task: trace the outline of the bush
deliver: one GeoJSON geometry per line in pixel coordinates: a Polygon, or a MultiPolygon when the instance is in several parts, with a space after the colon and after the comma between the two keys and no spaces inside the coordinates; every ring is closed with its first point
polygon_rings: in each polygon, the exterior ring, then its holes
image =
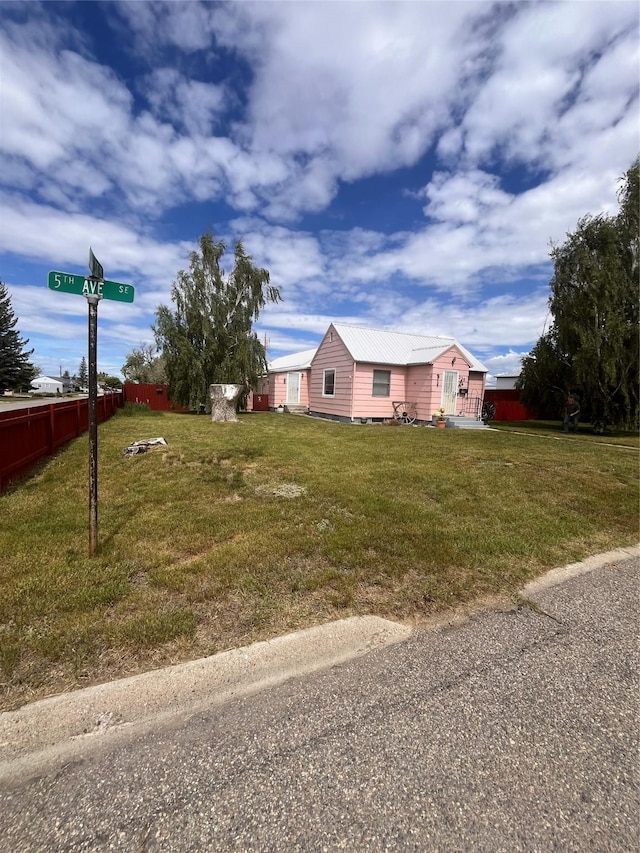
{"type": "Polygon", "coordinates": [[[122,408],[118,410],[118,415],[130,417],[137,416],[147,416],[156,417],[161,413],[151,410],[147,404],[139,403],[126,402],[122,408]]]}

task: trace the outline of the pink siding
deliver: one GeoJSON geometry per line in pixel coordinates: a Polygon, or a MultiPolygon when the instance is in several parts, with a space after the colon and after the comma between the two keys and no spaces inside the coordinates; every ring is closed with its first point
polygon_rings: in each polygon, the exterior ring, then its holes
{"type": "Polygon", "coordinates": [[[469,376],[469,397],[473,397],[480,398],[481,401],[484,396],[486,374],[470,371],[469,376]]]}
{"type": "Polygon", "coordinates": [[[413,365],[407,368],[407,388],[406,386],[407,401],[416,403],[417,411],[417,418],[422,421],[427,421],[431,420],[433,412],[437,408],[434,403],[435,397],[435,389],[432,387],[433,383],[433,366],[429,364],[425,365],[413,365]]]}
{"type": "Polygon", "coordinates": [[[435,360],[432,367],[434,379],[431,389],[431,412],[435,411],[443,405],[443,375],[445,370],[457,371],[458,375],[458,388],[468,388],[468,392],[465,396],[458,394],[455,414],[469,413],[470,401],[475,398],[482,398],[484,391],[485,374],[472,371],[465,357],[456,346],[453,346],[435,360]],[[451,364],[454,358],[456,363],[451,364]]]}
{"type": "MultiPolygon", "coordinates": [[[[289,371],[285,372],[270,373],[267,378],[267,391],[264,392],[269,394],[269,405],[272,409],[276,407],[281,403],[287,405],[287,379],[289,371]]],[[[309,406],[309,385],[310,369],[289,372],[293,373],[299,373],[300,377],[299,392],[299,405],[308,408],[309,406]]]]}
{"type": "Polygon", "coordinates": [[[381,418],[390,419],[394,413],[393,401],[405,401],[406,397],[406,377],[407,367],[397,366],[360,363],[355,366],[353,389],[353,417],[362,418],[381,418]],[[388,397],[373,396],[373,382],[374,370],[385,370],[390,372],[390,392],[388,397]]]}
{"type": "Polygon", "coordinates": [[[309,385],[309,408],[311,412],[349,418],[353,417],[352,409],[354,362],[339,336],[330,326],[321,343],[312,362],[309,385]],[[335,396],[331,397],[323,396],[324,369],[335,369],[335,396]]]}

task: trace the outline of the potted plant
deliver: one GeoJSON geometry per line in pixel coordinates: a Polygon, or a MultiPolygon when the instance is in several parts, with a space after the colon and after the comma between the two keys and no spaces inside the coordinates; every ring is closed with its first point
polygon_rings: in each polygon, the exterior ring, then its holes
{"type": "Polygon", "coordinates": [[[284,403],[281,402],[276,408],[276,412],[279,413],[284,413],[284,403]]]}
{"type": "Polygon", "coordinates": [[[434,417],[435,425],[439,428],[446,428],[445,410],[443,406],[441,408],[435,411],[433,417],[434,417]]]}

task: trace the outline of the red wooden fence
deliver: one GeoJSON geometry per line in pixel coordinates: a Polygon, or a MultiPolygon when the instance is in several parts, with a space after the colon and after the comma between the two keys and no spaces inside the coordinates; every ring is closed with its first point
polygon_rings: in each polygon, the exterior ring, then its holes
{"type": "MultiPolygon", "coordinates": [[[[4,412],[0,412],[0,495],[10,481],[23,475],[40,459],[53,453],[57,448],[88,430],[88,398],[48,404],[4,412]]],[[[97,419],[101,422],[111,417],[117,409],[122,407],[124,403],[122,392],[97,397],[97,419]]]]}
{"type": "Polygon", "coordinates": [[[517,421],[533,419],[536,417],[535,413],[519,401],[519,391],[510,389],[486,389],[484,396],[485,402],[493,402],[496,407],[495,421],[517,421]]]}
{"type": "Polygon", "coordinates": [[[168,392],[168,385],[160,383],[156,384],[146,383],[125,383],[123,387],[125,403],[139,403],[148,406],[151,410],[158,411],[169,411],[186,412],[190,409],[176,405],[170,400],[168,392]]]}

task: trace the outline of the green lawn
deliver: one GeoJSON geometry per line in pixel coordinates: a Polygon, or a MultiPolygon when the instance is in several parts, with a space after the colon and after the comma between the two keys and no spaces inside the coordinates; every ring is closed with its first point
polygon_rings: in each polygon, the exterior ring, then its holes
{"type": "Polygon", "coordinates": [[[504,431],[439,430],[413,427],[347,425],[301,417],[265,413],[243,416],[240,424],[212,424],[206,416],[121,412],[99,428],[99,557],[88,559],[87,438],[78,439],[0,499],[1,527],[0,655],[3,708],[65,689],[211,653],[309,625],[354,614],[373,613],[397,619],[419,619],[478,597],[515,594],[524,582],[548,568],[638,541],[638,459],[635,450],[572,436],[551,442],[548,437],[504,431]],[[127,459],[121,452],[131,441],[158,436],[165,437],[169,446],[127,459]]]}
{"type": "Polygon", "coordinates": [[[640,433],[608,429],[601,435],[594,434],[590,424],[586,423],[580,424],[577,436],[572,431],[567,434],[562,433],[562,426],[559,421],[527,420],[528,421],[494,422],[490,425],[497,429],[513,432],[524,432],[529,434],[542,435],[555,438],[575,438],[581,441],[590,441],[602,444],[613,444],[640,449],[640,433]]]}

